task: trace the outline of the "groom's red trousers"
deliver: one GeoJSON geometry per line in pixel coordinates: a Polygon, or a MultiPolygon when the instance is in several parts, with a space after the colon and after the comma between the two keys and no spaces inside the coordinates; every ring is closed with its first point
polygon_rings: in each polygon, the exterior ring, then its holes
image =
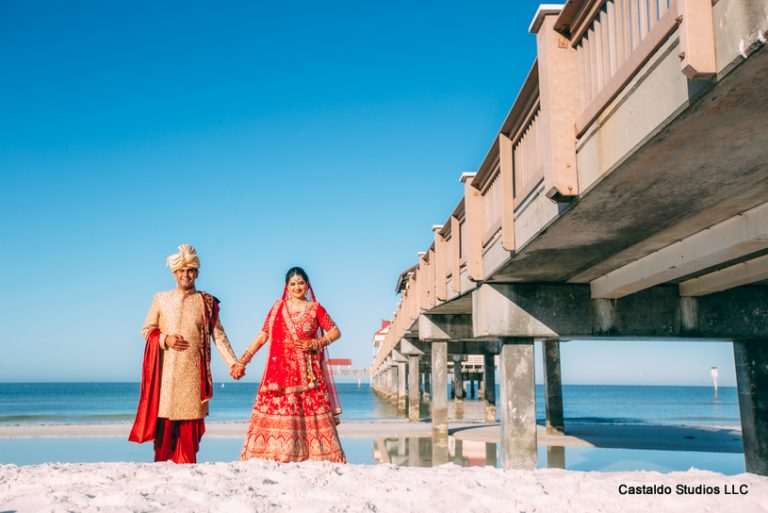
{"type": "Polygon", "coordinates": [[[205,430],[204,419],[180,420],[175,421],[164,418],[158,418],[157,421],[154,445],[155,453],[154,462],[171,460],[175,463],[196,463],[196,454],[199,449],[199,445],[205,430]]]}

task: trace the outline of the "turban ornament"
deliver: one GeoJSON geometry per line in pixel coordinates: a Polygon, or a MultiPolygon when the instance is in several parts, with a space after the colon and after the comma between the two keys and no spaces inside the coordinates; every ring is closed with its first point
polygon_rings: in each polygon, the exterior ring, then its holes
{"type": "Polygon", "coordinates": [[[167,266],[174,272],[180,269],[189,268],[200,269],[200,263],[195,249],[191,245],[183,244],[178,247],[180,253],[172,255],[167,258],[167,266]]]}

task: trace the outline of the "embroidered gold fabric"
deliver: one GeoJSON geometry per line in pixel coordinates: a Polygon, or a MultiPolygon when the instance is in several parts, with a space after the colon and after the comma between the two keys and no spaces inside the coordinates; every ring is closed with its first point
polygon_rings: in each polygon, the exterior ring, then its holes
{"type": "MultiPolygon", "coordinates": [[[[154,298],[142,330],[144,339],[152,329],[158,327],[163,335],[181,334],[189,344],[189,348],[183,351],[168,349],[161,351],[162,373],[158,416],[174,420],[182,420],[202,418],[208,415],[208,404],[201,401],[201,380],[200,367],[203,345],[211,342],[203,340],[203,312],[204,306],[202,296],[199,292],[174,289],[157,293],[154,298]]],[[[214,341],[220,354],[230,367],[237,359],[220,321],[218,319],[213,334],[214,341]]]]}

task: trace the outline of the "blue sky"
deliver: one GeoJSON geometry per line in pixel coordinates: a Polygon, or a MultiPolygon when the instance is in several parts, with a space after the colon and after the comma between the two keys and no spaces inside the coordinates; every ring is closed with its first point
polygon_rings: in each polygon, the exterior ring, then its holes
{"type": "MultiPolygon", "coordinates": [[[[44,2],[0,1],[0,245],[0,320],[2,324],[0,381],[137,381],[143,345],[139,331],[154,292],[175,285],[163,261],[181,242],[196,245],[203,264],[198,286],[222,299],[222,320],[238,355],[257,332],[270,305],[281,291],[284,271],[295,264],[306,268],[318,295],[342,329],[343,339],[332,347],[333,356],[352,358],[355,368],[370,363],[372,332],[396,309],[395,280],[431,242],[431,225],[444,222],[462,196],[459,173],[476,169],[487,152],[535,57],[535,37],[527,32],[538,2],[295,2],[283,5],[257,2],[44,2]]],[[[731,344],[571,342],[563,346],[563,372],[565,383],[708,384],[711,365],[720,367],[721,385],[735,384],[731,344]]],[[[264,355],[260,353],[245,379],[259,378],[264,355]]],[[[224,365],[217,359],[214,377],[225,378],[224,365]]]]}

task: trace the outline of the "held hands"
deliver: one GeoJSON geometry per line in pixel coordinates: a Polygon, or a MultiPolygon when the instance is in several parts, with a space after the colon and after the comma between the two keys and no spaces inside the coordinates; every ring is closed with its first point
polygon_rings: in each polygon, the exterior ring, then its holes
{"type": "Polygon", "coordinates": [[[245,368],[254,356],[255,352],[249,349],[244,352],[242,357],[230,368],[230,374],[233,379],[238,380],[242,378],[245,374],[245,368]]]}
{"type": "Polygon", "coordinates": [[[245,374],[245,365],[239,362],[235,362],[230,369],[230,374],[232,378],[236,380],[240,380],[245,374]]]}
{"type": "Polygon", "coordinates": [[[189,348],[189,342],[184,340],[183,336],[177,334],[166,336],[165,343],[168,347],[177,351],[183,351],[189,348]]]}

